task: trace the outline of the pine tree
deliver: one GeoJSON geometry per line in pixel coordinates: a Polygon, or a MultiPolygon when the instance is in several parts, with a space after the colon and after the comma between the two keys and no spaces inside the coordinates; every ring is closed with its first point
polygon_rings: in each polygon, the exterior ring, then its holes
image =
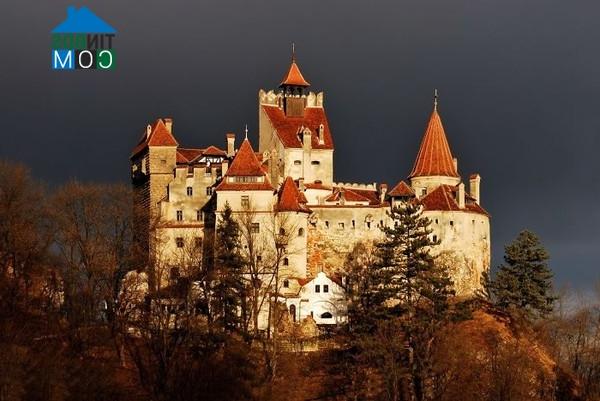
{"type": "Polygon", "coordinates": [[[213,299],[212,304],[216,320],[224,330],[231,331],[239,327],[240,321],[239,314],[244,298],[243,270],[245,265],[240,250],[240,227],[233,217],[231,208],[227,202],[216,231],[216,254],[214,270],[211,278],[213,283],[212,287],[213,299]]]}
{"type": "Polygon", "coordinates": [[[351,322],[358,344],[370,354],[369,359],[377,361],[377,366],[387,366],[382,373],[385,379],[388,395],[391,399],[407,399],[426,400],[430,389],[432,345],[436,332],[449,315],[449,299],[453,294],[451,281],[446,271],[436,265],[430,251],[438,243],[431,239],[430,220],[423,216],[421,205],[407,201],[389,212],[393,226],[382,228],[386,238],[376,245],[376,261],[370,270],[361,270],[367,276],[350,278],[355,283],[361,283],[359,294],[353,288],[350,295],[361,308],[364,315],[351,315],[351,322]],[[389,337],[389,330],[397,330],[396,335],[405,341],[380,343],[389,337]],[[365,306],[371,307],[371,311],[364,311],[365,306]],[[399,375],[399,369],[405,371],[399,375]]]}
{"type": "Polygon", "coordinates": [[[495,305],[504,310],[515,308],[530,316],[544,316],[552,312],[554,302],[557,298],[552,294],[552,281],[553,275],[548,265],[549,255],[537,236],[531,232],[524,229],[512,243],[505,247],[505,263],[501,265],[495,277],[489,284],[489,291],[495,305]]]}

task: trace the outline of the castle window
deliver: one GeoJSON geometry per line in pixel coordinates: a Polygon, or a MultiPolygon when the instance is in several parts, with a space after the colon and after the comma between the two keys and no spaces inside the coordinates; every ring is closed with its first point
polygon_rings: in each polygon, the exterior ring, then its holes
{"type": "Polygon", "coordinates": [[[193,188],[188,186],[187,189],[187,196],[192,196],[193,194],[193,188]]]}
{"type": "Polygon", "coordinates": [[[344,222],[339,222],[338,224],[338,228],[341,230],[343,230],[345,226],[344,222]]]}
{"type": "Polygon", "coordinates": [[[213,188],[211,187],[207,187],[206,190],[206,195],[210,196],[210,194],[211,196],[213,192],[213,188]]]}
{"type": "Polygon", "coordinates": [[[249,196],[247,195],[242,195],[241,198],[241,204],[242,208],[246,209],[250,207],[249,196]]]}
{"type": "Polygon", "coordinates": [[[176,213],[176,220],[179,221],[183,221],[183,211],[179,210],[177,210],[176,213]]]}
{"type": "Polygon", "coordinates": [[[452,221],[450,221],[450,226],[454,226],[454,222],[452,221]]]}
{"type": "Polygon", "coordinates": [[[196,248],[201,248],[202,246],[203,238],[201,237],[195,237],[194,239],[194,243],[196,248]]]}
{"type": "Polygon", "coordinates": [[[256,258],[256,262],[258,263],[262,262],[262,257],[261,255],[257,255],[256,258]]]}
{"type": "Polygon", "coordinates": [[[289,260],[286,256],[283,260],[283,264],[284,266],[288,266],[289,264],[289,260]]]}
{"type": "Polygon", "coordinates": [[[188,170],[187,175],[189,176],[193,176],[194,172],[194,167],[192,166],[188,166],[188,170]]]}
{"type": "Polygon", "coordinates": [[[320,285],[315,285],[315,293],[320,293],[320,285]]]}
{"type": "Polygon", "coordinates": [[[299,160],[295,160],[294,163],[294,165],[301,165],[301,161],[299,160]]]}
{"type": "Polygon", "coordinates": [[[320,165],[320,161],[316,160],[314,160],[310,162],[312,163],[310,164],[315,165],[320,165]]]}
{"type": "Polygon", "coordinates": [[[435,219],[435,224],[438,224],[438,219],[435,219]]]}
{"type": "Polygon", "coordinates": [[[184,246],[184,241],[182,237],[178,237],[174,240],[176,241],[176,246],[179,248],[183,248],[184,246]]]}
{"type": "Polygon", "coordinates": [[[198,221],[202,221],[203,219],[203,212],[201,210],[197,210],[196,215],[196,220],[198,221]]]}
{"type": "Polygon", "coordinates": [[[421,190],[421,196],[423,196],[427,194],[427,190],[428,189],[424,188],[422,189],[421,190]]]}
{"type": "Polygon", "coordinates": [[[371,228],[371,222],[366,222],[366,226],[368,230],[369,229],[371,228]]]}
{"type": "Polygon", "coordinates": [[[352,220],[352,229],[355,229],[356,228],[355,221],[356,220],[352,220]]]}
{"type": "Polygon", "coordinates": [[[209,177],[213,174],[211,174],[211,169],[210,167],[206,167],[205,172],[205,177],[209,177]]]}
{"type": "Polygon", "coordinates": [[[329,291],[329,286],[327,285],[323,285],[323,293],[328,293],[329,291]]]}
{"type": "Polygon", "coordinates": [[[260,231],[260,224],[258,223],[251,223],[251,233],[258,234],[260,231]]]}
{"type": "Polygon", "coordinates": [[[383,220],[380,220],[380,227],[384,228],[382,227],[384,227],[384,223],[383,220]]]}
{"type": "Polygon", "coordinates": [[[298,231],[298,236],[300,237],[304,236],[304,230],[303,228],[299,228],[298,231]]]}
{"type": "Polygon", "coordinates": [[[325,221],[325,226],[328,230],[329,226],[329,221],[325,221]]]}
{"type": "Polygon", "coordinates": [[[283,280],[283,288],[289,288],[289,281],[290,280],[287,279],[283,280]]]}
{"type": "Polygon", "coordinates": [[[333,315],[329,312],[324,312],[320,317],[323,319],[329,319],[333,318],[333,315]]]}
{"type": "Polygon", "coordinates": [[[161,159],[161,164],[166,164],[167,160],[166,162],[166,159],[161,159]]]}
{"type": "Polygon", "coordinates": [[[435,243],[437,243],[438,238],[437,235],[433,235],[432,241],[435,243]]]}
{"type": "Polygon", "coordinates": [[[284,228],[280,228],[279,231],[279,235],[283,236],[284,234],[285,236],[286,232],[284,228]]]}
{"type": "Polygon", "coordinates": [[[216,171],[217,178],[218,178],[222,177],[222,170],[221,168],[217,168],[216,171]]]}

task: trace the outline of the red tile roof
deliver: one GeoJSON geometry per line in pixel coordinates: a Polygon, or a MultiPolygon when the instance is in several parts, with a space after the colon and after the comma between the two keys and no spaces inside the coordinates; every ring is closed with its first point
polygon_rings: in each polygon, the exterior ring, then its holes
{"type": "Polygon", "coordinates": [[[296,60],[292,60],[290,67],[280,86],[290,85],[307,87],[311,85],[306,81],[301,73],[299,68],[295,61],[296,60]]]}
{"type": "Polygon", "coordinates": [[[304,212],[311,213],[310,209],[306,207],[306,199],[302,193],[298,189],[293,179],[288,176],[280,188],[278,194],[277,210],[280,212],[304,212]]]}
{"type": "Polygon", "coordinates": [[[305,183],[304,185],[306,189],[314,189],[329,190],[333,189],[329,186],[325,186],[323,183],[319,182],[314,182],[312,183],[305,183]]]}
{"type": "Polygon", "coordinates": [[[133,150],[131,156],[134,156],[149,146],[179,146],[179,145],[175,138],[168,130],[162,119],[158,119],[151,126],[149,136],[145,130],[140,140],[133,150]]]}
{"type": "Polygon", "coordinates": [[[380,201],[379,197],[376,191],[352,188],[335,188],[333,192],[330,196],[325,199],[326,202],[336,202],[341,200],[342,194],[346,201],[353,202],[366,202],[370,205],[379,205],[380,201]]]}
{"type": "Polygon", "coordinates": [[[267,175],[257,158],[255,153],[248,139],[245,139],[236,154],[225,176],[221,182],[216,188],[216,190],[230,190],[234,191],[253,190],[268,190],[273,191],[274,189],[270,183],[267,175]],[[232,177],[263,177],[264,182],[232,182],[227,178],[232,177]]]}
{"type": "Polygon", "coordinates": [[[202,154],[203,149],[202,149],[177,148],[177,162],[180,163],[188,163],[192,161],[202,154]]]}
{"type": "Polygon", "coordinates": [[[213,156],[221,156],[225,157],[227,156],[227,152],[223,150],[211,145],[202,151],[202,155],[213,156]]]}
{"type": "Polygon", "coordinates": [[[265,175],[260,163],[248,139],[245,139],[236,154],[227,172],[227,176],[261,176],[265,175]]]}
{"type": "Polygon", "coordinates": [[[457,187],[449,185],[442,185],[420,199],[420,202],[426,211],[465,211],[488,215],[490,215],[481,206],[474,202],[473,202],[471,197],[468,197],[465,193],[465,209],[460,209],[456,197],[457,187]]]}
{"type": "Polygon", "coordinates": [[[459,177],[458,173],[454,164],[453,159],[444,129],[439,114],[435,108],[429,120],[426,130],[421,143],[420,148],[411,173],[408,178],[423,176],[442,176],[459,177]]]}
{"type": "Polygon", "coordinates": [[[415,193],[413,189],[404,181],[400,181],[392,190],[388,192],[388,195],[394,197],[410,197],[415,195],[415,193]]]}
{"type": "Polygon", "coordinates": [[[309,128],[312,134],[311,143],[313,149],[333,149],[333,142],[324,108],[318,107],[309,107],[305,108],[304,117],[290,117],[286,116],[282,108],[276,106],[266,105],[262,105],[264,111],[283,144],[287,148],[302,148],[302,143],[300,138],[301,127],[309,128]],[[322,123],[324,127],[323,144],[319,143],[318,129],[322,123]]]}

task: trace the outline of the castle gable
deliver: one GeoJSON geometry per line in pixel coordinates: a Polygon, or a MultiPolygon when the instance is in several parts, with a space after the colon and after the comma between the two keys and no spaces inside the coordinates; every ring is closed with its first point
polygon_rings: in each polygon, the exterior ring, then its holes
{"type": "Polygon", "coordinates": [[[326,115],[325,110],[320,107],[307,107],[304,111],[304,116],[286,116],[284,111],[281,107],[270,105],[261,105],[273,128],[276,132],[284,147],[289,148],[303,148],[302,139],[302,131],[307,128],[311,133],[311,141],[312,149],[334,149],[332,137],[326,115]]]}

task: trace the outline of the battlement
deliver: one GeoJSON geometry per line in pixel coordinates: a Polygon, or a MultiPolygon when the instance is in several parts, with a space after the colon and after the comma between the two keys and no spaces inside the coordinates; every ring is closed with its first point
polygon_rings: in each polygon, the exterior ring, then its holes
{"type": "Polygon", "coordinates": [[[367,184],[363,183],[345,183],[341,182],[335,183],[336,182],[332,183],[333,188],[351,188],[376,191],[377,189],[377,183],[371,183],[367,184]]]}
{"type": "MultiPolygon", "coordinates": [[[[262,105],[271,105],[280,106],[283,98],[283,93],[272,90],[266,91],[260,88],[259,93],[259,103],[262,105]]],[[[316,93],[311,91],[306,94],[302,95],[297,95],[294,97],[302,98],[306,98],[306,107],[323,107],[324,99],[324,92],[320,92],[316,93]]]]}

